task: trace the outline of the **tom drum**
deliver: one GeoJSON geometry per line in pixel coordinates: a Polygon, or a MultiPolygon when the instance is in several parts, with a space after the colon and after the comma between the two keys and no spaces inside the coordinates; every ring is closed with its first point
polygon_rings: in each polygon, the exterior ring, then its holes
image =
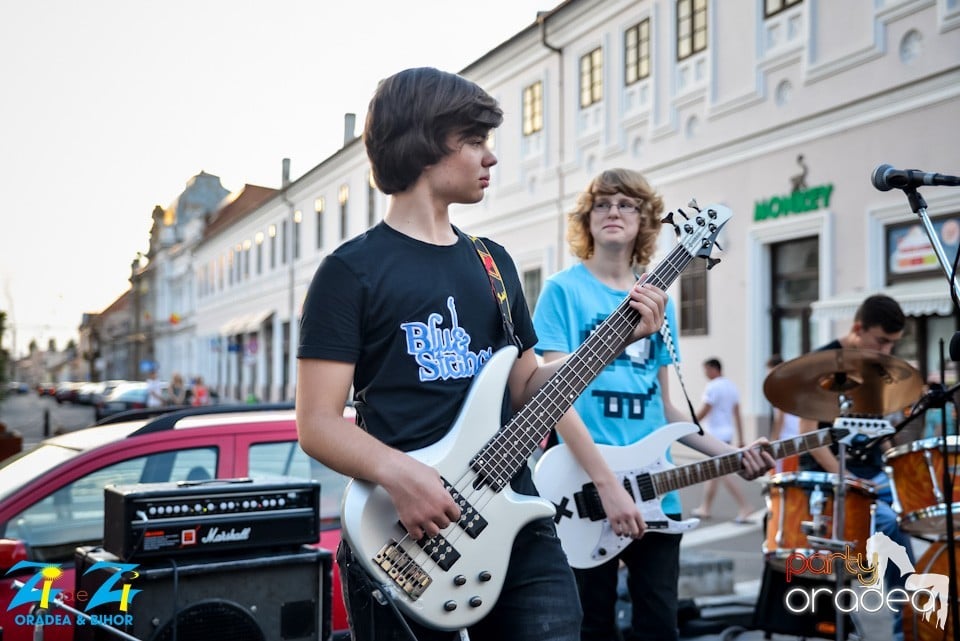
{"type": "MultiPolygon", "coordinates": [[[[904,444],[888,450],[883,457],[887,472],[890,477],[894,501],[893,508],[897,513],[901,529],[912,534],[925,535],[946,535],[946,500],[942,487],[944,466],[943,437],[935,437],[904,444]]],[[[950,473],[956,478],[958,467],[958,436],[952,435],[946,437],[947,459],[950,473]]],[[[960,482],[953,486],[951,501],[954,527],[960,529],[960,482]]]]}
{"type": "MultiPolygon", "coordinates": [[[[763,491],[768,511],[765,539],[762,546],[765,558],[776,568],[783,569],[786,558],[792,554],[812,555],[825,549],[808,541],[808,534],[828,539],[833,539],[834,499],[837,488],[837,475],[820,472],[801,471],[774,475],[765,481],[763,491]]],[[[865,555],[866,542],[873,530],[876,493],[869,485],[852,479],[846,479],[844,487],[844,526],[841,538],[846,541],[854,552],[865,555]]]]}

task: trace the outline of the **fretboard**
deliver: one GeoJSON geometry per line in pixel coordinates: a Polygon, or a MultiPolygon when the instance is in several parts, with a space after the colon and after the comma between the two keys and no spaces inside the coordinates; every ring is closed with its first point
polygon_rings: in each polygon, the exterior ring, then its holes
{"type": "MultiPolygon", "coordinates": [[[[741,471],[742,452],[736,452],[649,474],[655,494],[660,497],[667,492],[679,489],[725,475],[741,471]]],[[[847,430],[840,428],[826,428],[798,436],[766,444],[757,448],[766,451],[776,460],[792,455],[799,454],[818,447],[829,445],[846,434],[847,430]]]]}

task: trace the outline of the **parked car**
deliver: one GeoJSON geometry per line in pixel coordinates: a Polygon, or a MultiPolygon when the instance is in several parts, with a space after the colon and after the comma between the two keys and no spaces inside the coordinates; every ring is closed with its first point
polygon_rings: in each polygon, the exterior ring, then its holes
{"type": "MultiPolygon", "coordinates": [[[[147,383],[140,381],[120,383],[107,395],[97,402],[94,406],[95,419],[99,421],[100,419],[129,410],[147,408],[147,383]]],[[[165,392],[167,384],[162,382],[161,387],[165,392]]]]}
{"type": "MultiPolygon", "coordinates": [[[[55,583],[74,599],[74,552],[78,546],[102,545],[104,529],[104,489],[105,485],[183,481],[196,478],[199,469],[206,478],[273,478],[279,476],[318,480],[321,486],[320,536],[315,545],[334,551],[340,540],[339,503],[348,479],[308,457],[299,447],[292,404],[253,406],[244,405],[191,408],[148,419],[126,420],[121,414],[97,425],[44,440],[33,449],[7,460],[0,468],[0,622],[4,641],[32,641],[34,629],[23,621],[31,603],[9,608],[15,593],[14,579],[27,580],[37,572],[37,566],[12,574],[5,574],[18,562],[61,564],[62,574],[55,583]]],[[[349,638],[346,615],[340,594],[338,568],[333,564],[332,619],[335,640],[349,638]]],[[[72,625],[46,624],[42,633],[45,641],[72,641],[74,632],[72,625]]],[[[277,638],[274,630],[266,638],[277,638]]],[[[344,414],[353,416],[351,407],[344,414]]]]}
{"type": "Polygon", "coordinates": [[[26,382],[11,381],[7,383],[7,389],[8,393],[13,394],[27,394],[29,391],[29,386],[26,382]]]}

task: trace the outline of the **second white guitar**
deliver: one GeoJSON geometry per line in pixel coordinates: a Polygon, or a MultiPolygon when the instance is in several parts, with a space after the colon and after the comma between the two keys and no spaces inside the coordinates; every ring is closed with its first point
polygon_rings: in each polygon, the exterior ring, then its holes
{"type": "MultiPolygon", "coordinates": [[[[666,516],[661,507],[661,497],[668,492],[740,471],[742,454],[736,452],[677,467],[667,460],[667,452],[675,440],[699,431],[694,423],[672,423],[630,446],[597,445],[601,455],[637,503],[648,529],[648,533],[681,533],[697,526],[699,519],[693,518],[677,521],[666,516]]],[[[561,444],[547,450],[535,465],[534,480],[540,495],[555,504],[557,531],[570,565],[576,568],[596,567],[620,553],[633,539],[615,534],[606,517],[596,487],[565,445],[561,444]]],[[[895,431],[888,420],[875,418],[839,417],[832,427],[768,444],[763,448],[777,459],[841,441],[849,444],[855,438],[875,439],[895,431]]]]}

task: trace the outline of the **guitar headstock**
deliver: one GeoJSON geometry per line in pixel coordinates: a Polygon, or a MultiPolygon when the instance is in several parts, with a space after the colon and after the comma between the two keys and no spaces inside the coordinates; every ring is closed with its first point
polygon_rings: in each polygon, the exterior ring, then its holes
{"type": "Polygon", "coordinates": [[[732,216],[730,209],[721,205],[711,204],[701,208],[694,199],[688,204],[689,212],[679,208],[674,212],[669,212],[661,222],[673,226],[678,237],[678,242],[692,256],[706,259],[708,270],[721,261],[711,257],[712,250],[715,245],[719,251],[723,249],[715,242],[720,230],[732,216]],[[675,220],[675,213],[681,216],[682,220],[675,220]]]}
{"type": "Polygon", "coordinates": [[[854,444],[856,438],[871,440],[893,434],[895,430],[891,422],[882,418],[866,416],[841,416],[834,420],[833,427],[835,434],[844,433],[835,440],[850,445],[854,444]]]}

